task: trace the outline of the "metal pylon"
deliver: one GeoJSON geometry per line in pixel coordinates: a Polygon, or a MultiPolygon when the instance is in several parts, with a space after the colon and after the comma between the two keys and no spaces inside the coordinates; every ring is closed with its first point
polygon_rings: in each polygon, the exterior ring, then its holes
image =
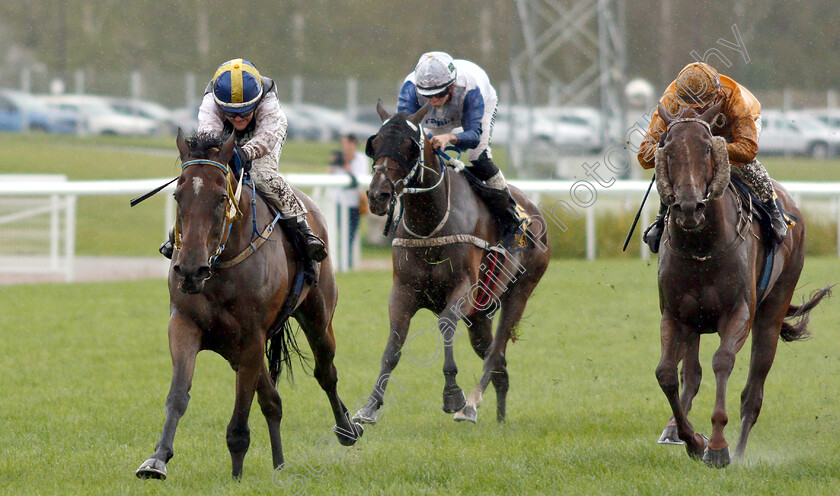
{"type": "Polygon", "coordinates": [[[621,140],[625,119],[623,89],[625,82],[626,52],[624,21],[624,0],[515,0],[521,28],[521,44],[514,48],[514,56],[510,65],[514,104],[527,107],[547,105],[583,105],[598,108],[602,116],[601,137],[606,146],[621,140]]]}

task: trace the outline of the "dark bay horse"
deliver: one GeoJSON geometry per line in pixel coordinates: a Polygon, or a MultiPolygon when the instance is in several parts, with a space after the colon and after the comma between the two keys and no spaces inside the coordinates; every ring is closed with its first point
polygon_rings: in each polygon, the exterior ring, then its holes
{"type": "Polygon", "coordinates": [[[389,115],[379,101],[377,110],[384,123],[376,136],[370,138],[366,152],[374,159],[374,172],[368,194],[371,213],[384,216],[400,199],[404,212],[395,232],[393,252],[393,283],[389,302],[390,334],[382,357],[379,377],[368,402],[354,415],[354,420],[372,424],[376,421],[390,375],[400,359],[407,337],[411,318],[421,309],[428,309],[437,315],[443,345],[444,363],[443,411],[456,414],[454,419],[476,422],[483,392],[492,380],[497,396],[497,420],[504,420],[506,396],[509,384],[505,355],[507,343],[522,315],[527,301],[548,266],[550,252],[544,223],[539,225],[539,208],[514,187],[510,188],[514,199],[536,219],[528,233],[531,238],[528,248],[513,254],[501,248],[482,244],[497,239],[497,223],[472,189],[465,176],[441,164],[420,124],[428,109],[428,105],[412,115],[389,115]],[[457,369],[452,347],[460,320],[465,320],[473,349],[484,361],[483,374],[468,399],[456,382],[457,369]],[[500,316],[495,337],[492,332],[492,319],[498,309],[500,316]]]}
{"type": "MultiPolygon", "coordinates": [[[[281,398],[274,385],[283,362],[290,366],[289,352],[297,348],[287,327],[270,338],[270,372],[264,357],[269,329],[277,329],[279,315],[297,279],[292,246],[280,229],[273,229],[273,215],[264,201],[251,202],[252,194],[249,188],[244,188],[239,199],[237,181],[227,165],[234,153],[234,136],[223,143],[218,137],[202,135],[187,141],[179,131],[177,142],[183,169],[177,183],[176,249],[169,270],[170,311],[169,340],[173,369],[170,391],[166,399],[164,428],[154,453],[135,473],[141,478],[166,479],[166,465],[173,455],[173,443],[176,427],[187,408],[196,355],[200,350],[213,350],[225,358],[236,372],[236,396],[233,414],[227,429],[227,443],[231,456],[233,477],[241,477],[244,458],[250,443],[248,419],[255,392],[268,425],[274,468],[283,463],[280,429],[282,414],[281,398]]],[[[335,431],[342,445],[352,445],[362,433],[361,425],[350,423],[348,412],[337,394],[337,373],[333,363],[335,348],[332,324],[338,294],[332,268],[328,258],[321,263],[319,285],[302,290],[292,317],[298,321],[308,340],[314,356],[314,374],[329,399],[336,421],[335,431]]],[[[296,192],[308,209],[310,225],[326,241],[323,217],[313,202],[304,194],[296,192]]]]}
{"type": "Polygon", "coordinates": [[[656,376],[674,414],[659,442],[685,444],[688,454],[716,467],[726,466],[730,461],[728,444],[724,436],[724,428],[728,421],[725,404],[726,386],[738,352],[752,330],[752,347],[747,382],[741,396],[741,431],[734,456],[743,457],[749,434],[758,417],[762,405],[765,380],[774,360],[778,340],[795,341],[807,337],[808,313],[830,292],[828,287],[818,291],[800,307],[790,304],[803,265],[805,252],[805,228],[801,213],[786,190],[776,182],[774,186],[784,208],[800,220],[790,230],[774,257],[774,265],[763,299],[759,299],[757,284],[770,249],[760,236],[760,226],[749,203],[743,203],[730,183],[730,166],[724,138],[712,136],[710,125],[720,110],[719,103],[701,115],[671,119],[660,104],[659,112],[668,128],[667,140],[655,155],[657,188],[664,203],[671,208],[659,254],[658,279],[661,313],[661,359],[656,369],[656,376]],[[700,385],[701,369],[698,356],[700,335],[706,333],[718,333],[721,343],[713,357],[716,391],[710,440],[695,432],[687,416],[700,385]],[[682,396],[678,395],[679,381],[677,366],[682,361],[682,396]]]}

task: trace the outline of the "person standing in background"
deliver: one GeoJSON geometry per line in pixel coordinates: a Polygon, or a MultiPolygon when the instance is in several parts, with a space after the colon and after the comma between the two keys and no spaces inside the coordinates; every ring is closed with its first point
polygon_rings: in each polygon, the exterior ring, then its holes
{"type": "Polygon", "coordinates": [[[351,178],[351,185],[346,187],[334,189],[334,199],[338,206],[337,218],[338,226],[342,226],[342,205],[347,206],[348,216],[348,226],[349,230],[347,246],[340,246],[349,262],[348,266],[352,268],[354,264],[353,255],[353,247],[362,214],[366,213],[366,197],[359,189],[359,177],[363,176],[369,172],[371,164],[369,159],[363,154],[358,151],[358,140],[355,134],[349,133],[341,137],[341,151],[335,153],[331,162],[331,169],[334,174],[348,174],[351,178]]]}

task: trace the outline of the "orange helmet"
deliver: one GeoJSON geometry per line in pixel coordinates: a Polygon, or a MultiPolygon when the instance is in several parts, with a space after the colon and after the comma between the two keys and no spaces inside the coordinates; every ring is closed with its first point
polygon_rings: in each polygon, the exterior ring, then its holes
{"type": "Polygon", "coordinates": [[[718,73],[715,69],[706,63],[695,62],[687,65],[681,70],[676,80],[676,95],[682,104],[695,108],[705,106],[715,101],[719,93],[721,85],[718,73]]]}

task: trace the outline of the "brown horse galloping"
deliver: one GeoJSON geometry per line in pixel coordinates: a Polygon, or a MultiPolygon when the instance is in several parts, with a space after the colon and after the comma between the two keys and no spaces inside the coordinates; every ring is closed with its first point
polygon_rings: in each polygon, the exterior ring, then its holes
{"type": "MultiPolygon", "coordinates": [[[[255,392],[268,425],[274,468],[283,463],[280,429],[282,406],[275,384],[282,362],[289,364],[289,349],[296,349],[292,338],[282,330],[271,338],[271,372],[267,368],[264,356],[269,329],[278,329],[278,317],[296,282],[296,265],[291,244],[272,223],[274,216],[263,200],[251,204],[252,194],[247,187],[237,199],[237,181],[226,165],[234,154],[233,136],[223,144],[219,138],[205,135],[187,141],[179,131],[177,142],[183,169],[177,183],[176,249],[169,271],[170,310],[169,337],[173,374],[165,409],[165,423],[154,453],[135,473],[140,478],[166,479],[166,465],[173,455],[173,442],[177,424],[186,411],[197,352],[207,349],[221,354],[236,372],[236,396],[233,415],[227,429],[227,443],[232,459],[232,476],[241,477],[244,458],[250,443],[248,419],[255,392]],[[258,225],[261,237],[252,236],[258,225]]],[[[331,265],[328,258],[321,263],[319,285],[314,288],[304,287],[292,316],[298,321],[308,340],[314,356],[314,374],[329,399],[336,421],[336,433],[341,444],[351,446],[362,433],[360,424],[350,424],[348,412],[336,393],[337,373],[333,363],[335,343],[331,326],[338,294],[331,265]]],[[[309,212],[309,221],[319,236],[326,241],[323,217],[310,199],[296,190],[309,212]]]]}
{"type": "Polygon", "coordinates": [[[744,204],[730,184],[730,168],[724,138],[712,136],[710,124],[721,109],[719,104],[697,117],[670,119],[660,104],[659,112],[668,127],[667,141],[656,153],[656,177],[660,197],[670,208],[666,232],[660,249],[658,278],[661,313],[661,359],[656,369],[656,377],[671,406],[673,417],[659,441],[666,443],[685,443],[689,455],[719,468],[730,463],[728,444],[724,436],[724,427],[728,421],[725,405],[726,386],[738,352],[752,329],[752,346],[748,379],[741,396],[741,431],[735,454],[737,458],[743,457],[749,434],[758,417],[762,405],[765,380],[773,362],[778,340],[793,341],[806,337],[807,314],[830,292],[828,287],[816,292],[809,301],[798,307],[790,303],[803,266],[805,251],[805,226],[800,212],[789,194],[778,183],[774,186],[784,208],[800,220],[789,232],[774,258],[774,266],[762,300],[758,299],[757,282],[770,248],[759,238],[760,227],[749,204],[744,204]],[[713,357],[716,391],[712,436],[709,440],[696,432],[686,417],[700,385],[701,370],[698,357],[700,334],[715,332],[720,335],[720,345],[713,357]],[[677,366],[682,361],[683,390],[680,398],[677,366]],[[793,325],[785,318],[799,318],[793,325]]]}
{"type": "Polygon", "coordinates": [[[404,213],[397,227],[393,258],[393,283],[389,303],[390,333],[382,358],[379,376],[368,403],[357,412],[353,419],[366,423],[376,422],[390,374],[396,366],[405,345],[411,319],[421,308],[429,309],[438,316],[438,326],[443,338],[444,364],[443,411],[456,414],[455,420],[476,421],[484,390],[492,380],[497,396],[497,420],[504,420],[506,395],[509,386],[505,355],[507,343],[522,315],[527,301],[548,266],[550,255],[544,224],[537,226],[539,209],[517,189],[511,186],[512,197],[536,219],[529,232],[532,241],[525,250],[512,254],[501,248],[481,244],[497,238],[497,224],[463,175],[441,164],[420,124],[428,109],[428,104],[413,115],[390,115],[379,102],[377,110],[384,123],[378,134],[369,140],[367,153],[374,159],[374,173],[368,193],[371,213],[383,216],[401,198],[404,213]],[[467,400],[456,381],[457,370],[452,346],[457,334],[457,323],[463,319],[467,325],[473,350],[484,360],[483,374],[467,400]],[[500,309],[499,322],[495,337],[492,332],[493,316],[500,309]]]}

